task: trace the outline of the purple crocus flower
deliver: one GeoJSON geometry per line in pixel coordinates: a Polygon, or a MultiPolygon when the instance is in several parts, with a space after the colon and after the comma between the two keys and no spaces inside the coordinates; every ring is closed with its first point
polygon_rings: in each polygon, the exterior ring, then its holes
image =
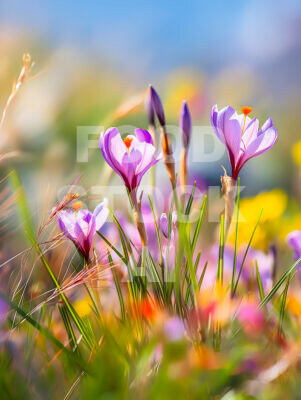
{"type": "Polygon", "coordinates": [[[182,104],[182,108],[181,109],[179,123],[182,138],[183,148],[188,149],[190,141],[191,136],[191,132],[192,126],[191,117],[188,106],[186,100],[184,100],[182,104]]]}
{"type": "Polygon", "coordinates": [[[87,262],[89,259],[89,253],[92,245],[92,241],[95,234],[103,225],[105,223],[109,213],[107,199],[103,199],[105,200],[97,206],[93,213],[86,209],[73,210],[69,209],[61,211],[58,215],[58,225],[65,236],[72,240],[75,245],[87,262]]]}
{"type": "MultiPolygon", "coordinates": [[[[294,254],[294,261],[296,261],[301,258],[301,232],[300,230],[296,230],[287,235],[286,241],[293,250],[294,254]]],[[[298,265],[299,278],[301,279],[301,271],[300,269],[301,265],[301,261],[298,265]]]]}
{"type": "MultiPolygon", "coordinates": [[[[163,106],[159,96],[155,89],[151,86],[153,85],[149,85],[149,105],[148,107],[153,109],[158,119],[161,126],[165,126],[166,122],[165,120],[165,116],[163,106]]],[[[149,110],[148,113],[150,112],[149,110]]]]}
{"type": "Polygon", "coordinates": [[[259,121],[255,118],[251,120],[247,115],[252,111],[252,107],[244,107],[241,109],[243,114],[238,115],[233,107],[228,106],[219,111],[216,104],[212,109],[211,114],[211,123],[216,135],[227,148],[232,169],[232,178],[236,180],[241,169],[248,160],[261,154],[269,150],[274,144],[277,138],[277,132],[270,117],[259,130],[259,121]]]}
{"type": "Polygon", "coordinates": [[[147,130],[139,129],[135,129],[135,136],[129,135],[123,139],[121,137],[117,128],[110,128],[101,134],[99,143],[101,152],[105,160],[111,167],[123,180],[126,187],[130,193],[137,188],[144,174],[148,171],[150,167],[157,163],[161,159],[162,155],[155,156],[156,149],[154,145],[153,140],[150,134],[147,130]]]}

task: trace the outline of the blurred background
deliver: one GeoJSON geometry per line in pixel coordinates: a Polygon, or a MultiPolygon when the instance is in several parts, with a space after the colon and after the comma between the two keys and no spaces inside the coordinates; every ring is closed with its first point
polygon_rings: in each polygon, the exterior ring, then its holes
{"type": "MultiPolygon", "coordinates": [[[[253,115],[258,117],[262,124],[271,115],[279,134],[279,139],[272,151],[248,163],[243,172],[242,181],[246,186],[245,195],[253,195],[263,190],[278,188],[295,195],[297,190],[296,180],[297,170],[292,157],[292,146],[300,139],[301,71],[301,4],[299,0],[203,1],[143,2],[136,0],[121,2],[94,1],[84,2],[67,0],[46,2],[13,0],[9,1],[0,0],[0,110],[5,106],[13,82],[20,70],[23,53],[30,52],[35,65],[28,80],[10,107],[0,138],[0,153],[19,149],[21,155],[1,163],[2,170],[16,167],[31,194],[30,200],[38,213],[41,207],[41,197],[56,198],[59,189],[64,185],[72,184],[80,172],[85,186],[101,184],[103,163],[98,149],[89,150],[89,163],[78,163],[76,157],[76,134],[78,126],[132,124],[147,128],[147,119],[142,105],[118,121],[111,116],[121,103],[144,92],[150,82],[162,96],[169,124],[177,124],[182,99],[187,98],[196,125],[210,125],[209,117],[211,108],[216,102],[220,108],[229,104],[237,108],[246,105],[254,107],[253,115]]],[[[221,171],[218,163],[193,163],[190,167],[192,173],[209,184],[218,184],[221,171]]],[[[230,171],[226,156],[222,161],[230,171]]],[[[194,147],[198,145],[198,138],[194,136],[194,147]]]]}

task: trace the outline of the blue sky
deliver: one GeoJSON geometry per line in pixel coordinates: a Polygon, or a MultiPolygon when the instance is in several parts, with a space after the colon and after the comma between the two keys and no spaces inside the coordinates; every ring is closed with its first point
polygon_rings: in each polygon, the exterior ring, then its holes
{"type": "Polygon", "coordinates": [[[20,33],[27,32],[48,42],[51,47],[58,48],[68,45],[82,52],[90,52],[97,57],[107,59],[113,63],[140,76],[152,73],[163,73],[175,68],[188,66],[205,69],[208,73],[217,71],[228,64],[245,63],[255,65],[276,60],[292,48],[300,49],[300,34],[301,2],[297,0],[273,0],[227,1],[223,0],[211,1],[201,0],[181,1],[177,0],[171,1],[154,0],[150,2],[145,2],[136,0],[111,2],[102,0],[78,1],[65,0],[43,1],[0,0],[0,23],[3,28],[17,28],[20,33]]]}

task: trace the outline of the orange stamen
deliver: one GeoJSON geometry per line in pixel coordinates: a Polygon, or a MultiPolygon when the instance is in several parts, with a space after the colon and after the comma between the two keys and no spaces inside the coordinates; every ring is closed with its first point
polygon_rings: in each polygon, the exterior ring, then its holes
{"type": "Polygon", "coordinates": [[[123,139],[124,143],[127,148],[127,151],[129,151],[129,149],[133,140],[133,138],[128,136],[123,139]]]}
{"type": "Polygon", "coordinates": [[[252,112],[253,108],[248,106],[245,106],[241,108],[242,113],[246,116],[245,117],[252,112]]]}
{"type": "Polygon", "coordinates": [[[76,213],[82,206],[82,202],[80,201],[78,201],[73,204],[72,205],[72,206],[76,213]]]}
{"type": "Polygon", "coordinates": [[[247,115],[251,113],[253,109],[254,108],[247,106],[245,106],[241,108],[241,110],[244,115],[244,119],[241,135],[242,136],[244,132],[246,120],[247,115]]]}

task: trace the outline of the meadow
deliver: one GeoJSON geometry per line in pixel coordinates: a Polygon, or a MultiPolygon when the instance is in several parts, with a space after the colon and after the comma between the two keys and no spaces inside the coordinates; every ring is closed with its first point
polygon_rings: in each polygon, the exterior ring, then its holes
{"type": "Polygon", "coordinates": [[[27,53],[10,94],[7,89],[13,81],[7,75],[0,128],[1,133],[0,178],[1,261],[0,268],[0,399],[151,399],[174,398],[209,399],[299,399],[301,298],[300,292],[301,230],[300,194],[301,141],[294,140],[276,152],[277,142],[284,139],[286,118],[282,118],[278,127],[273,114],[257,105],[218,105],[194,77],[177,77],[175,87],[163,98],[157,89],[150,85],[139,92],[129,94],[112,76],[108,87],[85,72],[75,70],[68,101],[60,103],[38,72],[27,53]],[[26,99],[34,99],[38,105],[41,93],[51,105],[49,115],[55,115],[50,132],[41,137],[20,135],[21,131],[41,130],[46,119],[31,114],[26,99]],[[292,191],[273,184],[272,165],[291,163],[292,191]],[[209,131],[214,144],[208,175],[203,176],[200,164],[207,155],[199,139],[209,131]],[[257,179],[261,184],[261,191],[252,191],[257,179]],[[98,83],[106,93],[97,94],[98,83]],[[77,132],[70,123],[74,118],[77,125],[77,132]],[[90,125],[99,116],[98,124],[90,125]]]}

